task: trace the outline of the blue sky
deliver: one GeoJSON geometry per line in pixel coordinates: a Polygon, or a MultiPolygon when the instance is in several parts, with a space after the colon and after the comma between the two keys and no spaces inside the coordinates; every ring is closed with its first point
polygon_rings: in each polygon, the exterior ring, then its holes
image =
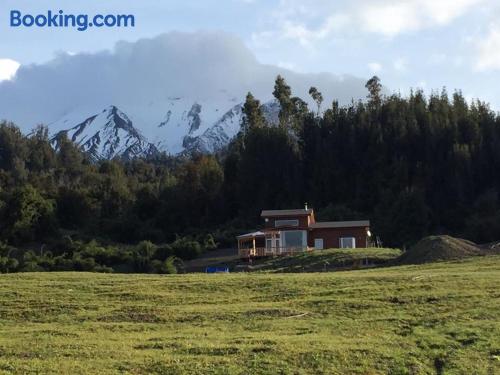
{"type": "Polygon", "coordinates": [[[118,40],[132,41],[170,31],[222,30],[240,37],[261,62],[285,67],[300,72],[327,72],[365,77],[377,74],[390,90],[406,93],[410,87],[421,87],[428,91],[446,86],[450,92],[459,87],[468,98],[477,97],[490,102],[493,108],[500,108],[500,2],[484,0],[357,0],[345,1],[311,0],[212,0],[194,1],[114,0],[110,1],[72,0],[49,1],[2,0],[0,4],[0,79],[7,79],[19,64],[45,63],[60,52],[77,53],[111,49],[118,40]],[[11,28],[9,24],[9,12],[13,9],[32,14],[45,13],[49,9],[56,11],[62,9],[66,13],[122,13],[135,15],[136,27],[128,29],[90,29],[84,32],[69,29],[11,28]]]}

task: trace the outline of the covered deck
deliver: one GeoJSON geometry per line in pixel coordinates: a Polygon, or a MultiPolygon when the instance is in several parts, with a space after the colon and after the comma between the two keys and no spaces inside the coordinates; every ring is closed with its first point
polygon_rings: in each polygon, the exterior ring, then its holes
{"type": "Polygon", "coordinates": [[[248,259],[251,258],[275,256],[283,256],[297,254],[310,250],[306,247],[285,247],[281,246],[280,231],[267,231],[265,232],[257,231],[237,236],[238,244],[238,253],[240,257],[248,259]]]}

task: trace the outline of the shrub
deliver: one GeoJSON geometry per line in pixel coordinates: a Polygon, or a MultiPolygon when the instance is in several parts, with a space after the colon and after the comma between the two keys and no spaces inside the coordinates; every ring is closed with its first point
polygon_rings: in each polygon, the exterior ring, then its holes
{"type": "Polygon", "coordinates": [[[110,273],[114,272],[113,268],[101,265],[96,265],[93,271],[95,272],[106,273],[110,273]]]}
{"type": "Polygon", "coordinates": [[[135,251],[136,249],[137,254],[142,257],[148,259],[152,258],[156,251],[157,247],[155,244],[150,241],[145,240],[147,241],[142,241],[137,245],[135,251]]]}
{"type": "Polygon", "coordinates": [[[156,259],[162,261],[166,260],[170,256],[174,255],[174,250],[171,245],[167,244],[161,246],[159,246],[156,251],[154,257],[156,259]]]}
{"type": "Polygon", "coordinates": [[[56,271],[71,271],[75,270],[74,266],[74,262],[73,259],[68,259],[66,254],[54,257],[54,263],[53,270],[56,271]]]}
{"type": "Polygon", "coordinates": [[[153,273],[157,273],[161,274],[162,273],[166,273],[164,270],[164,262],[160,261],[162,260],[155,259],[151,261],[151,268],[153,273]]]}
{"type": "Polygon", "coordinates": [[[187,258],[197,257],[203,250],[199,242],[186,238],[179,239],[173,244],[169,244],[158,247],[150,241],[143,241],[132,248],[125,248],[103,245],[94,240],[87,243],[83,243],[79,241],[72,241],[69,237],[52,243],[50,248],[54,250],[56,254],[49,250],[41,251],[35,251],[31,250],[23,251],[0,242],[0,273],[24,271],[25,272],[48,271],[122,272],[139,272],[176,273],[183,270],[183,264],[181,259],[175,255],[176,252],[187,258]],[[19,253],[14,256],[15,252],[19,253]]]}
{"type": "Polygon", "coordinates": [[[32,260],[25,262],[21,270],[24,272],[37,272],[44,271],[46,270],[41,267],[40,267],[36,261],[32,260]]]}
{"type": "Polygon", "coordinates": [[[16,272],[19,265],[19,263],[16,259],[12,258],[4,257],[0,257],[0,273],[3,273],[16,272]]]}
{"type": "Polygon", "coordinates": [[[202,248],[199,242],[192,240],[188,238],[184,237],[185,238],[180,238],[173,242],[171,246],[174,252],[175,256],[185,260],[193,259],[199,256],[202,252],[202,248]]]}
{"type": "Polygon", "coordinates": [[[109,266],[114,264],[131,262],[130,254],[125,251],[120,250],[112,246],[107,247],[100,245],[94,240],[86,244],[81,246],[81,250],[80,253],[83,258],[89,257],[94,258],[97,263],[100,264],[109,266]]]}
{"type": "Polygon", "coordinates": [[[152,270],[154,273],[165,274],[175,274],[179,273],[177,268],[179,264],[182,264],[182,260],[174,256],[170,256],[164,261],[163,261],[156,259],[151,262],[151,266],[152,270]]]}
{"type": "Polygon", "coordinates": [[[149,272],[151,268],[151,262],[154,254],[156,253],[157,247],[156,245],[149,241],[142,241],[134,248],[134,254],[136,271],[141,272],[149,272]]]}
{"type": "Polygon", "coordinates": [[[203,246],[205,251],[208,251],[217,249],[217,245],[218,245],[215,241],[213,236],[211,235],[213,234],[209,234],[205,237],[203,246]]]}
{"type": "Polygon", "coordinates": [[[176,266],[175,263],[177,259],[175,256],[170,256],[164,263],[165,270],[167,274],[177,274],[178,271],[176,266]]]}
{"type": "Polygon", "coordinates": [[[73,259],[74,265],[74,270],[77,271],[83,271],[90,272],[95,270],[96,264],[94,258],[81,258],[81,254],[76,254],[73,259]]]}

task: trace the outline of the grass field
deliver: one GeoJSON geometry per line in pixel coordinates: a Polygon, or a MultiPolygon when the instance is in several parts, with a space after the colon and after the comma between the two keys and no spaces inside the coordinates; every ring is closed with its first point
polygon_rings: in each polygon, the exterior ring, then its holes
{"type": "Polygon", "coordinates": [[[267,273],[198,275],[125,275],[74,273],[35,273],[0,275],[0,373],[76,373],[253,374],[486,374],[500,374],[500,256],[473,258],[458,262],[325,273],[271,274],[267,273]]]}

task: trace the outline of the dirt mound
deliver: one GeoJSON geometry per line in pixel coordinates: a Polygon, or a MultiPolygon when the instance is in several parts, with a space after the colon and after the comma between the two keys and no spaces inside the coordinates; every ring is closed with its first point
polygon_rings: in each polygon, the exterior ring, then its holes
{"type": "Polygon", "coordinates": [[[398,264],[417,264],[438,261],[459,259],[472,256],[482,255],[486,255],[486,252],[481,249],[473,242],[444,235],[439,236],[433,236],[425,237],[398,258],[398,264]]]}

